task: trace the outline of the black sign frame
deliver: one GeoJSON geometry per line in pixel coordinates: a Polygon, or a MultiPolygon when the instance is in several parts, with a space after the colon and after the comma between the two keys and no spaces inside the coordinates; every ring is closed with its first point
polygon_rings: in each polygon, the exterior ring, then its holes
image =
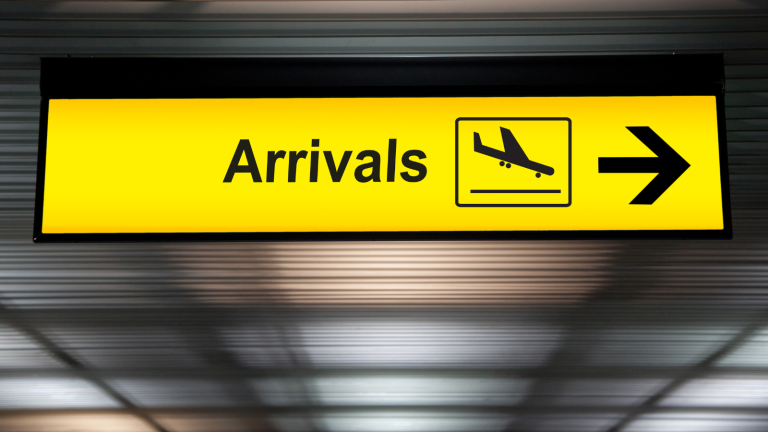
{"type": "Polygon", "coordinates": [[[656,239],[732,239],[732,230],[724,94],[724,67],[722,54],[695,55],[572,56],[552,57],[434,57],[294,58],[42,58],[40,127],[33,237],[33,242],[208,241],[475,240],[656,239]],[[444,97],[661,96],[686,96],[703,95],[716,97],[724,229],[719,230],[459,231],[333,232],[250,232],[42,234],[48,114],[49,99],[179,98],[444,97]]]}

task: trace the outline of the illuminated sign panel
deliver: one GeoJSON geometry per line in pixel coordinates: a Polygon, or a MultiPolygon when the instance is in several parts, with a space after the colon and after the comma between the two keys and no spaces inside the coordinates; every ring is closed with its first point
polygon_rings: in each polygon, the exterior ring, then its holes
{"type": "Polygon", "coordinates": [[[303,98],[300,89],[283,98],[265,91],[264,97],[192,97],[188,97],[125,97],[125,92],[102,96],[84,91],[82,97],[46,97],[36,215],[36,240],[225,239],[301,240],[306,239],[345,239],[601,237],[674,234],[691,237],[728,237],[730,228],[720,115],[722,101],[716,94],[516,96],[459,94],[441,87],[428,94],[399,90],[385,98],[380,90],[335,91],[303,98]]]}

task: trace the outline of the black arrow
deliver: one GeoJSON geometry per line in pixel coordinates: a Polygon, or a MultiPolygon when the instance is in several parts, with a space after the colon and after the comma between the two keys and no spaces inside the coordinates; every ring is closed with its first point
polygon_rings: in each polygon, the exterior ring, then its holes
{"type": "Polygon", "coordinates": [[[627,129],[649,148],[658,157],[633,157],[599,158],[599,173],[659,173],[629,204],[652,204],[691,166],[648,126],[640,127],[627,127],[627,129]]]}

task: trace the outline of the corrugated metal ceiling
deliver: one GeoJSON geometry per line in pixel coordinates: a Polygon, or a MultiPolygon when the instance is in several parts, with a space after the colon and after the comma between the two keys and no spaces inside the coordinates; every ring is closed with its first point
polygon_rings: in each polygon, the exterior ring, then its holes
{"type": "Polygon", "coordinates": [[[768,155],[768,5],[762,1],[661,2],[484,2],[438,2],[76,3],[1,3],[0,13],[0,431],[326,431],[331,432],[458,431],[768,431],[768,254],[766,173],[768,155]],[[39,56],[123,55],[206,56],[273,55],[514,55],[610,53],[672,53],[724,52],[726,63],[726,102],[734,228],[734,241],[664,241],[240,244],[31,244],[39,100],[39,56]]]}

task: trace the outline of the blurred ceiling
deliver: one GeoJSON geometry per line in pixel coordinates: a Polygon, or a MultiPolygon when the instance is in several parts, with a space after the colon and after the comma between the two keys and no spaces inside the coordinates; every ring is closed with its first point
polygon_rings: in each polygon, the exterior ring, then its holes
{"type": "Polygon", "coordinates": [[[442,1],[310,1],[186,3],[126,2],[0,2],[0,431],[191,432],[195,431],[374,432],[698,432],[711,431],[754,432],[768,430],[768,7],[767,1],[442,1]],[[734,226],[734,241],[655,241],[147,244],[31,244],[39,110],[39,57],[61,56],[548,55],[674,53],[723,52],[726,64],[726,108],[734,226]]]}
{"type": "Polygon", "coordinates": [[[302,18],[310,20],[348,18],[356,20],[367,18],[377,20],[395,18],[432,18],[471,19],[530,18],[541,16],[569,18],[631,16],[650,16],[663,17],[672,15],[691,16],[703,15],[722,16],[740,16],[765,13],[766,0],[526,0],[307,0],[262,0],[258,1],[192,1],[170,2],[134,1],[15,2],[8,2],[15,5],[4,10],[4,16],[16,18],[26,16],[36,19],[55,18],[91,18],[99,20],[122,19],[162,20],[170,18],[182,18],[202,20],[281,19],[293,19],[302,18]]]}

